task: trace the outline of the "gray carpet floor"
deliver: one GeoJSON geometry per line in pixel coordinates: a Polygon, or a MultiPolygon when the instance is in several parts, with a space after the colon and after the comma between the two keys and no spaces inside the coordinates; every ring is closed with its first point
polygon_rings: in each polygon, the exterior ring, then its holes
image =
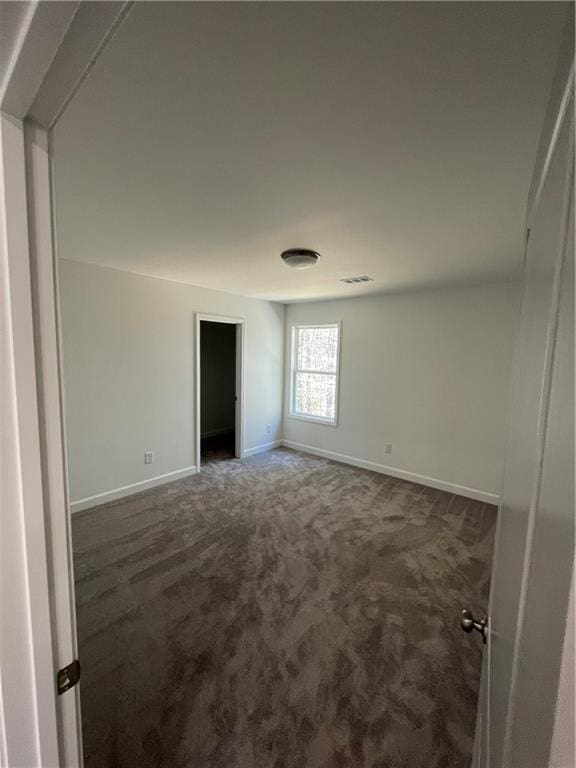
{"type": "Polygon", "coordinates": [[[264,768],[470,768],[482,649],[480,637],[464,635],[458,627],[460,609],[468,606],[479,613],[486,607],[496,507],[283,448],[247,460],[209,463],[201,474],[73,515],[73,526],[84,742],[87,768],[125,767],[264,768]]]}

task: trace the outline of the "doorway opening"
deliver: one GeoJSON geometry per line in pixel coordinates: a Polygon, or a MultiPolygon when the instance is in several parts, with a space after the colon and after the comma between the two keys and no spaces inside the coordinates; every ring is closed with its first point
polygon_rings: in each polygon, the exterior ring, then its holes
{"type": "Polygon", "coordinates": [[[197,463],[199,471],[202,465],[242,457],[242,421],[243,320],[198,314],[196,327],[197,371],[196,391],[197,395],[197,463]]]}

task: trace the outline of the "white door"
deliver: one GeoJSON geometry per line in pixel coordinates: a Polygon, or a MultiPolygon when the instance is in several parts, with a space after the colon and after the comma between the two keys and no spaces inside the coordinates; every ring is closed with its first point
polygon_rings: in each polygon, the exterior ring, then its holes
{"type": "Polygon", "coordinates": [[[493,564],[487,652],[485,656],[477,732],[475,764],[479,768],[547,768],[574,551],[574,331],[573,308],[574,281],[573,186],[573,72],[550,124],[556,125],[544,154],[549,159],[541,165],[534,206],[529,221],[522,293],[522,306],[517,338],[506,465],[493,564]]]}

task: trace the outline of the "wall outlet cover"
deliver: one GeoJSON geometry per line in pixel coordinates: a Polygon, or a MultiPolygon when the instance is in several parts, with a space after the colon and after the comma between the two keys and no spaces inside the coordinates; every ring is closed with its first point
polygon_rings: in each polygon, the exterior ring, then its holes
{"type": "Polygon", "coordinates": [[[146,451],[144,455],[144,462],[145,464],[149,464],[153,463],[154,457],[154,455],[152,451],[146,451]]]}
{"type": "Polygon", "coordinates": [[[271,424],[267,424],[266,429],[267,434],[271,434],[272,428],[271,424]]]}
{"type": "Polygon", "coordinates": [[[385,443],[384,446],[384,454],[392,454],[392,443],[385,443]]]}

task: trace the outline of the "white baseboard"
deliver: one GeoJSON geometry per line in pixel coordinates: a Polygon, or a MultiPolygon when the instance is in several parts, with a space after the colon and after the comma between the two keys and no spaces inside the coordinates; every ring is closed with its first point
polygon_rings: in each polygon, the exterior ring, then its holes
{"type": "Polygon", "coordinates": [[[125,497],[151,488],[195,474],[197,471],[197,466],[191,466],[186,468],[174,471],[142,481],[128,485],[106,492],[98,494],[75,501],[71,502],[70,507],[72,513],[78,512],[89,508],[125,497]]]}
{"type": "MultiPolygon", "coordinates": [[[[483,502],[497,505],[501,499],[498,495],[392,467],[295,442],[287,440],[276,440],[243,451],[243,458],[259,454],[282,446],[307,453],[376,472],[459,495],[483,502]]],[[[72,502],[70,506],[72,513],[83,511],[92,507],[112,501],[167,483],[195,474],[197,470],[196,466],[189,467],[88,497],[72,502]]]]}
{"type": "Polygon", "coordinates": [[[280,447],[284,444],[282,440],[277,440],[272,442],[266,443],[243,451],[242,456],[244,458],[271,450],[275,448],[280,447]]]}
{"type": "Polygon", "coordinates": [[[369,461],[317,448],[288,440],[282,440],[282,445],[289,448],[365,469],[441,490],[483,502],[498,505],[500,499],[499,495],[433,478],[369,461]]]}

